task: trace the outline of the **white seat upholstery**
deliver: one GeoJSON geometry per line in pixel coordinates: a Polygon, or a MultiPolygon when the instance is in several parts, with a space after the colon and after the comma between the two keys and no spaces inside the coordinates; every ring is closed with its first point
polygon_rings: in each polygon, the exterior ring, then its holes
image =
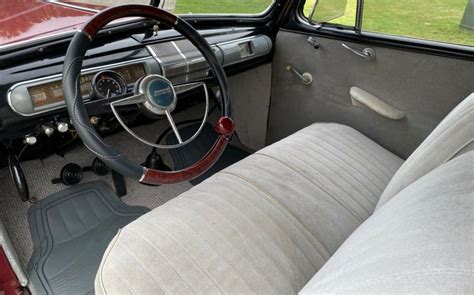
{"type": "Polygon", "coordinates": [[[366,292],[382,291],[391,292],[434,290],[472,291],[474,246],[473,239],[473,152],[469,152],[472,141],[472,107],[473,95],[453,111],[426,140],[391,181],[377,210],[372,214],[382,193],[403,161],[353,129],[335,124],[315,124],[255,154],[217,174],[198,186],[126,226],[116,237],[107,250],[96,278],[96,293],[156,293],[296,293],[316,274],[309,284],[303,289],[303,293],[366,292]],[[369,220],[347,239],[368,217],[369,220]]]}
{"type": "Polygon", "coordinates": [[[300,290],[356,228],[372,214],[379,197],[393,175],[402,163],[401,159],[381,147],[352,128],[335,124],[315,124],[271,146],[264,149],[219,173],[196,187],[147,214],[125,227],[110,245],[104,258],[96,280],[96,292],[113,294],[126,293],[175,293],[182,292],[211,293],[216,292],[295,293],[300,290]]]}
{"type": "Polygon", "coordinates": [[[339,294],[367,293],[378,294],[384,293],[425,294],[474,294],[474,150],[435,169],[404,189],[394,198],[382,207],[356,230],[303,289],[301,294],[324,294],[328,293],[339,294]]]}
{"type": "Polygon", "coordinates": [[[424,142],[418,147],[397,172],[383,193],[377,206],[377,209],[381,207],[403,189],[418,179],[444,163],[462,154],[474,149],[474,92],[459,105],[441,122],[424,142]]]}

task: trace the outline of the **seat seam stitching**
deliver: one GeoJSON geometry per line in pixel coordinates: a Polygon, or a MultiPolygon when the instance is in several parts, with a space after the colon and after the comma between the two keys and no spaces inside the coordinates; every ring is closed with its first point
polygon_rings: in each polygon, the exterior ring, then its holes
{"type": "MultiPolygon", "coordinates": [[[[165,261],[176,274],[183,282],[189,290],[195,291],[186,281],[180,274],[176,268],[174,268],[170,262],[162,252],[162,251],[153,244],[145,237],[134,231],[128,231],[132,234],[138,237],[144,241],[157,251],[158,253],[165,261]]],[[[168,293],[169,294],[170,293],[164,290],[158,285],[158,286],[164,293],[168,293]]],[[[156,283],[159,283],[154,280],[152,280],[156,283]]]]}
{"type": "MultiPolygon", "coordinates": [[[[348,133],[342,132],[337,134],[349,142],[354,149],[351,151],[355,151],[359,155],[365,158],[368,162],[373,163],[377,163],[377,165],[373,165],[376,169],[383,173],[387,178],[390,178],[390,174],[393,174],[383,162],[385,162],[380,159],[384,157],[379,157],[381,151],[385,151],[391,153],[387,150],[382,150],[381,146],[367,138],[370,142],[364,142],[360,140],[355,136],[348,133]],[[374,145],[377,147],[376,150],[377,157],[369,158],[365,157],[368,155],[359,147],[358,143],[366,145],[374,145]],[[375,160],[376,161],[370,161],[375,160]]],[[[326,130],[319,130],[319,132],[324,134],[341,144],[344,145],[344,142],[340,140],[336,137],[324,131],[326,130]]]]}
{"type": "MultiPolygon", "coordinates": [[[[366,176],[366,179],[377,187],[378,189],[383,190],[383,183],[386,183],[387,181],[380,178],[380,176],[376,174],[372,171],[364,164],[360,162],[358,158],[344,151],[338,146],[335,144],[331,142],[325,141],[326,144],[330,146],[330,148],[332,148],[336,150],[342,155],[347,156],[349,160],[351,160],[367,170],[369,175],[370,174],[374,177],[372,178],[366,176]],[[374,182],[373,180],[378,180],[374,182]]],[[[307,133],[306,135],[307,135],[314,138],[320,138],[315,134],[311,134],[307,133]]],[[[319,145],[312,141],[308,140],[308,142],[309,142],[317,146],[323,147],[321,146],[323,145],[319,145]]],[[[340,159],[346,163],[348,162],[343,159],[343,158],[340,159]]],[[[320,132],[321,134],[325,135],[324,133],[320,132]]],[[[328,150],[327,148],[324,149],[328,150]]],[[[369,162],[370,164],[370,161],[366,161],[369,162]]],[[[389,178],[388,181],[390,180],[389,178]]]]}
{"type": "MultiPolygon", "coordinates": [[[[226,262],[226,264],[230,265],[244,282],[246,283],[250,290],[250,286],[246,280],[234,266],[226,259],[210,246],[210,244],[206,242],[202,239],[203,243],[207,246],[205,247],[212,249],[218,256],[223,258],[226,262]]],[[[268,286],[272,286],[271,282],[264,276],[262,275],[257,271],[255,272],[260,275],[268,284],[268,286]]],[[[216,230],[211,227],[210,227],[212,231],[221,236],[222,237],[221,239],[225,241],[225,238],[216,230]]],[[[244,234],[240,232],[240,230],[234,226],[233,226],[231,222],[227,221],[228,224],[234,228],[238,232],[243,235],[244,234]]],[[[174,204],[170,204],[170,205],[179,209],[182,210],[186,211],[187,210],[182,207],[178,206],[174,204]]],[[[232,248],[238,250],[232,243],[225,243],[228,245],[232,248]]],[[[248,266],[254,268],[250,262],[245,257],[243,259],[247,261],[248,266]]],[[[283,277],[284,275],[278,267],[277,268],[283,277]]],[[[197,200],[189,198],[186,199],[191,200],[197,201],[197,200]]],[[[187,212],[194,213],[196,212],[195,211],[189,211],[187,212]]],[[[204,222],[208,224],[209,226],[209,222],[204,220],[204,222]]],[[[266,253],[262,251],[265,255],[265,256],[269,257],[266,253]]],[[[239,252],[239,256],[243,257],[240,253],[239,252]]],[[[251,244],[255,244],[256,243],[250,242],[251,244]]],[[[217,211],[213,210],[213,211],[217,213],[217,211]]],[[[192,230],[192,229],[188,227],[188,229],[192,230]]],[[[223,216],[218,214],[217,214],[219,216],[223,216]]],[[[274,260],[270,258],[270,259],[274,261],[274,260]]]]}
{"type": "MultiPolygon", "coordinates": [[[[343,207],[355,217],[361,220],[358,220],[362,222],[366,219],[360,215],[351,208],[351,206],[341,199],[335,197],[334,194],[327,191],[321,186],[314,182],[302,172],[293,167],[289,164],[283,161],[266,154],[256,152],[256,155],[264,156],[269,158],[280,163],[291,170],[295,172],[299,175],[305,179],[314,186],[319,188],[343,207]]],[[[358,206],[369,216],[372,214],[366,210],[357,199],[354,198],[339,185],[334,182],[320,173],[320,176],[326,179],[334,185],[340,188],[340,190],[346,194],[348,198],[352,199],[357,206],[358,206]]]]}
{"type": "MultiPolygon", "coordinates": [[[[363,182],[359,181],[352,173],[346,172],[344,169],[345,175],[341,178],[355,190],[367,201],[372,204],[372,202],[376,203],[381,195],[377,194],[363,182]],[[366,190],[368,194],[373,196],[373,200],[366,197],[366,193],[362,192],[356,184],[358,184],[366,190]],[[351,183],[349,179],[356,183],[355,184],[351,183]]],[[[342,169],[345,167],[341,165],[342,164],[335,161],[331,161],[328,159],[323,157],[323,159],[319,159],[319,163],[329,170],[337,174],[338,171],[333,167],[330,166],[329,163],[342,169]],[[324,162],[325,160],[330,162],[328,163],[324,162]]],[[[337,155],[331,154],[329,150],[316,145],[316,148],[322,152],[329,153],[329,155],[335,156],[337,155]]],[[[301,143],[295,143],[292,145],[296,146],[307,147],[307,146],[301,143]]],[[[259,154],[263,154],[260,151],[259,154]]],[[[294,148],[297,149],[297,147],[294,148]]]]}
{"type": "Polygon", "coordinates": [[[206,275],[209,279],[209,280],[213,282],[215,286],[222,294],[225,293],[221,288],[221,287],[206,270],[199,265],[193,256],[188,253],[182,245],[182,244],[177,241],[172,235],[166,232],[166,231],[152,223],[146,221],[142,221],[146,224],[147,224],[152,227],[157,229],[169,237],[178,247],[182,249],[182,253],[190,259],[198,269],[200,269],[202,273],[206,275]]]}
{"type": "MultiPolygon", "coordinates": [[[[336,162],[334,161],[330,162],[344,170],[344,165],[352,166],[354,170],[358,169],[352,165],[341,157],[337,157],[337,155],[333,153],[330,149],[320,146],[310,141],[306,144],[312,145],[314,149],[315,148],[339,159],[343,163],[336,162]]],[[[348,176],[357,183],[363,186],[368,192],[374,196],[376,202],[380,197],[380,193],[377,193],[372,189],[367,186],[365,182],[361,181],[354,177],[353,173],[347,173],[348,176]]],[[[384,189],[379,188],[377,184],[373,182],[371,178],[366,175],[360,173],[367,182],[376,188],[377,192],[380,192],[384,189]]],[[[296,144],[306,148],[308,146],[303,143],[298,143],[296,144]]],[[[340,150],[339,152],[343,154],[340,150]]],[[[360,165],[360,163],[357,164],[360,165]]]]}
{"type": "MultiPolygon", "coordinates": [[[[385,152],[393,156],[396,156],[389,151],[385,149],[375,142],[359,132],[367,141],[365,142],[359,138],[347,132],[341,132],[337,134],[343,139],[350,143],[350,144],[353,149],[350,150],[362,157],[370,163],[377,163],[373,166],[388,178],[390,178],[390,174],[394,173],[386,166],[390,163],[383,163],[386,161],[386,157],[382,156],[381,153],[385,152]],[[361,148],[360,144],[369,147],[374,147],[371,152],[375,151],[375,153],[367,154],[364,149],[361,148]]],[[[332,139],[338,143],[344,146],[345,145],[344,141],[339,139],[337,136],[333,136],[333,134],[326,132],[327,130],[318,129],[318,131],[332,139]]]]}
{"type": "MultiPolygon", "coordinates": [[[[267,217],[274,226],[276,228],[285,235],[290,242],[295,246],[295,248],[299,250],[304,257],[308,260],[315,270],[317,270],[317,268],[312,262],[306,254],[298,245],[299,244],[294,243],[289,234],[280,228],[280,227],[271,215],[260,208],[256,206],[253,206],[256,211],[263,215],[267,217]]],[[[323,259],[326,259],[317,249],[313,244],[311,240],[295,225],[291,226],[301,234],[301,235],[312,247],[316,251],[318,252],[323,259]]],[[[239,198],[240,202],[244,202],[249,205],[253,205],[248,199],[244,198],[239,198]]],[[[279,206],[275,207],[274,201],[270,203],[276,212],[279,206]]],[[[253,189],[258,193],[263,193],[254,187],[253,189]]],[[[240,178],[234,177],[236,181],[242,181],[240,178]]],[[[192,198],[186,197],[190,200],[192,198]]],[[[285,215],[282,211],[281,214],[285,215]]],[[[248,182],[243,181],[246,183],[248,182]]],[[[220,175],[223,176],[225,175],[220,175]]]]}
{"type": "MultiPolygon", "coordinates": [[[[265,251],[261,251],[262,253],[277,265],[277,267],[276,267],[282,276],[284,277],[285,275],[282,271],[278,265],[278,261],[276,260],[270,255],[265,251]]],[[[234,211],[241,215],[247,222],[250,226],[253,223],[243,214],[238,211],[238,209],[229,202],[225,202],[228,204],[233,208],[234,208],[234,211]]],[[[301,275],[303,272],[301,268],[300,268],[298,264],[292,263],[290,259],[290,263],[284,263],[287,265],[291,268],[292,264],[297,268],[301,275]]],[[[276,243],[272,242],[275,247],[280,250],[284,257],[287,257],[283,254],[285,253],[282,248],[279,247],[276,243]]],[[[192,198],[188,198],[188,200],[192,200],[196,202],[203,204],[203,202],[197,199],[192,198]]],[[[210,207],[218,216],[222,216],[222,214],[215,209],[210,207]]],[[[273,222],[271,222],[275,225],[273,226],[278,229],[280,233],[282,233],[285,235],[284,231],[280,230],[278,226],[273,222]]],[[[289,244],[293,244],[293,247],[297,248],[293,242],[289,237],[288,239],[291,243],[289,244]]],[[[259,238],[257,239],[263,244],[265,244],[265,241],[264,241],[259,238]]],[[[245,236],[237,227],[233,226],[240,233],[245,236]]],[[[303,253],[298,247],[298,250],[302,253],[305,258],[309,260],[303,253]]],[[[310,262],[311,266],[315,269],[316,269],[313,264],[312,266],[311,260],[310,262]]],[[[266,234],[265,233],[266,236],[271,237],[270,235],[266,234]]],[[[209,224],[208,220],[205,222],[209,224]]],[[[257,243],[251,242],[255,245],[257,243]]],[[[270,281],[269,283],[268,281],[269,285],[271,285],[270,281]]],[[[290,283],[290,287],[293,289],[291,285],[290,283]]],[[[220,233],[216,231],[218,234],[220,233]]]]}
{"type": "Polygon", "coordinates": [[[236,177],[248,183],[253,186],[258,190],[259,190],[270,199],[291,216],[295,219],[317,240],[326,251],[328,255],[326,259],[328,259],[331,255],[329,250],[328,249],[327,245],[314,233],[308,229],[304,223],[279,201],[271,194],[265,190],[261,188],[252,182],[247,179],[227,171],[222,171],[218,173],[227,174],[236,177]]]}

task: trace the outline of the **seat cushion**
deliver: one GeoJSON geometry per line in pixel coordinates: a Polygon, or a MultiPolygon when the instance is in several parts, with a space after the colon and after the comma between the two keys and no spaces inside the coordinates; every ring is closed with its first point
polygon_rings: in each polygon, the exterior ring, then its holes
{"type": "Polygon", "coordinates": [[[462,154],[474,149],[474,93],[469,96],[454,109],[449,114],[434,130],[403,164],[394,176],[383,193],[377,206],[377,209],[381,207],[407,186],[442,164],[462,154]]]}
{"type": "Polygon", "coordinates": [[[354,230],[371,215],[383,190],[403,161],[353,129],[337,124],[315,124],[254,154],[217,174],[185,193],[138,219],[121,230],[107,250],[96,278],[96,293],[171,293],[184,292],[207,293],[215,292],[236,293],[295,293],[303,287],[354,230]]]}
{"type": "Polygon", "coordinates": [[[432,171],[404,189],[395,197],[378,210],[351,235],[324,266],[302,290],[300,294],[346,294],[353,293],[368,294],[388,293],[407,294],[474,294],[474,151],[462,155],[432,171]]]}

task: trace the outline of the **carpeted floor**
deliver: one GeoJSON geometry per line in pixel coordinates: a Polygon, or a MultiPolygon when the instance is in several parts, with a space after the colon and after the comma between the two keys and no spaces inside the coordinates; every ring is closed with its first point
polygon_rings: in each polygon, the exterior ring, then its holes
{"type": "MultiPolygon", "coordinates": [[[[16,191],[14,184],[6,167],[0,170],[0,218],[3,222],[15,248],[17,250],[21,265],[25,269],[32,252],[32,243],[27,220],[27,214],[30,204],[22,202],[16,191]]],[[[22,166],[27,178],[31,196],[41,199],[64,189],[64,185],[51,183],[52,179],[58,177],[63,166],[68,163],[76,163],[82,166],[90,166],[95,156],[82,146],[71,151],[63,157],[53,155],[43,160],[38,160],[22,162],[22,166]]],[[[135,181],[126,179],[128,194],[121,199],[127,204],[144,206],[152,209],[161,205],[192,187],[189,182],[156,187],[142,185],[135,181]]],[[[106,138],[107,142],[121,151],[131,160],[141,164],[152,149],[136,140],[127,133],[123,132],[106,138]]],[[[154,141],[159,133],[170,125],[164,120],[134,129],[135,132],[147,139],[154,141]]],[[[198,118],[204,108],[197,107],[188,111],[176,115],[176,121],[192,118],[198,118]]],[[[104,177],[100,177],[91,172],[86,172],[82,182],[97,180],[103,180],[113,187],[113,182],[110,174],[104,177]]],[[[170,158],[168,152],[163,152],[162,155],[165,162],[169,165],[170,158]]]]}

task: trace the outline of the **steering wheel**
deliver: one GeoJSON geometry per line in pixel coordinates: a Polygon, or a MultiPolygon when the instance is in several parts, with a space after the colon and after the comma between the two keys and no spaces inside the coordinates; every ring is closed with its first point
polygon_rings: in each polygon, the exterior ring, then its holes
{"type": "MultiPolygon", "coordinates": [[[[102,11],[90,19],[80,30],[76,32],[68,48],[65,58],[63,70],[63,83],[66,105],[72,123],[85,146],[117,172],[146,184],[157,185],[174,183],[192,180],[208,170],[219,159],[234,131],[235,126],[231,118],[231,103],[227,78],[222,66],[216,58],[209,44],[194,28],[181,18],[164,10],[152,6],[131,4],[112,7],[102,11]],[[91,125],[80,89],[80,74],[84,57],[94,37],[104,26],[112,21],[124,17],[142,17],[155,20],[162,24],[174,29],[190,41],[201,53],[208,63],[220,86],[222,113],[216,124],[214,129],[218,136],[213,146],[203,158],[191,166],[179,171],[163,171],[147,168],[131,161],[114,148],[106,143],[91,125]]],[[[163,148],[178,148],[193,141],[198,135],[205,123],[209,101],[206,85],[202,82],[174,85],[165,77],[158,75],[149,75],[141,79],[137,88],[139,92],[129,97],[110,102],[111,108],[118,120],[126,130],[139,140],[152,146],[163,148]],[[166,116],[178,140],[178,144],[171,146],[156,145],[139,137],[127,126],[120,116],[117,106],[140,104],[154,114],[166,116]],[[206,98],[206,111],[200,128],[192,137],[184,142],[180,136],[172,117],[172,113],[177,103],[177,93],[191,88],[204,87],[206,98]]]]}

